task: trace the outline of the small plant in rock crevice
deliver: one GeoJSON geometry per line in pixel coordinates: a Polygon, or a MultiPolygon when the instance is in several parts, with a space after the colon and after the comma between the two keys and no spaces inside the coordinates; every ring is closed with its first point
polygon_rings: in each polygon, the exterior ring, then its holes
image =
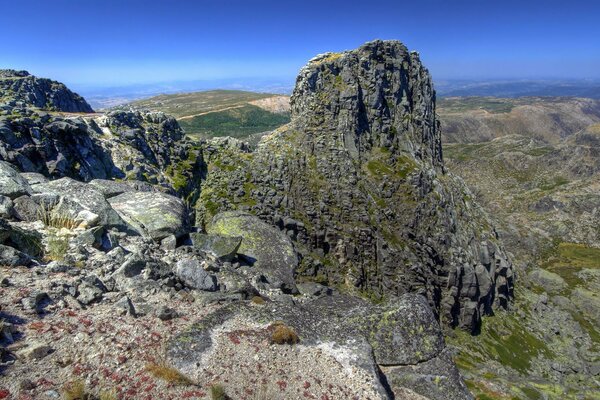
{"type": "Polygon", "coordinates": [[[37,211],[37,216],[42,222],[45,226],[54,228],[58,229],[65,228],[71,230],[79,226],[79,223],[66,212],[57,210],[56,208],[45,204],[41,204],[37,211]]]}

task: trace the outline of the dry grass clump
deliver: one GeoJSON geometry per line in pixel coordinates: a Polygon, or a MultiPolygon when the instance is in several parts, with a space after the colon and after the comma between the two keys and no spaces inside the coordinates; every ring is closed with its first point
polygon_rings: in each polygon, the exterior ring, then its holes
{"type": "Polygon", "coordinates": [[[251,298],[251,302],[258,305],[263,305],[267,302],[260,296],[254,296],[251,298]]]}
{"type": "Polygon", "coordinates": [[[145,368],[149,372],[154,376],[167,382],[177,385],[185,386],[194,385],[194,382],[188,377],[183,374],[175,368],[174,368],[169,365],[164,361],[161,361],[157,363],[151,363],[147,364],[145,368]]]}
{"type": "Polygon", "coordinates": [[[295,331],[290,327],[281,322],[282,321],[278,321],[272,324],[272,328],[271,343],[281,345],[285,344],[292,345],[296,344],[300,341],[299,337],[295,331]]]}
{"type": "Polygon", "coordinates": [[[229,398],[228,397],[223,386],[219,384],[215,384],[210,387],[211,399],[214,400],[226,400],[229,398]]]}
{"type": "Polygon", "coordinates": [[[114,390],[110,391],[101,391],[98,396],[92,395],[94,394],[88,392],[85,384],[83,380],[74,380],[76,381],[69,382],[64,385],[62,393],[63,400],[117,400],[116,393],[114,390]]]}
{"type": "Polygon", "coordinates": [[[91,396],[86,390],[85,383],[81,380],[78,380],[66,383],[63,388],[63,400],[91,400],[91,396]]]}
{"type": "Polygon", "coordinates": [[[46,226],[55,228],[59,229],[64,228],[71,230],[79,226],[79,223],[74,220],[68,213],[55,210],[47,205],[43,204],[39,206],[38,212],[38,217],[42,222],[46,226]]]}

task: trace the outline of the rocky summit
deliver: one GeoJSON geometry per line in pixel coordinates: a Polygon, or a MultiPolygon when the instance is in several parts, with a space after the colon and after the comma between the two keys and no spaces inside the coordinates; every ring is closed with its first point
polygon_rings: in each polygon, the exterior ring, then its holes
{"type": "Polygon", "coordinates": [[[256,148],[230,136],[195,142],[187,139],[174,117],[158,112],[125,109],[95,115],[85,101],[58,83],[9,69],[0,72],[0,331],[2,340],[0,394],[38,398],[157,398],[203,398],[221,391],[231,398],[410,399],[472,399],[442,335],[454,328],[478,334],[483,317],[511,306],[515,274],[512,263],[491,221],[462,180],[448,171],[442,154],[441,135],[431,77],[416,54],[397,41],[373,41],[353,51],[317,55],[300,71],[291,100],[291,123],[263,136],[256,148]]]}

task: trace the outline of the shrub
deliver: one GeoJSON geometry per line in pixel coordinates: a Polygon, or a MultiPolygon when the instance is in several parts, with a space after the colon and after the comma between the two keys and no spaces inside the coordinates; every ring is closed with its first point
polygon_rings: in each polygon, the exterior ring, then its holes
{"type": "Polygon", "coordinates": [[[63,390],[63,399],[66,400],[116,400],[116,395],[114,390],[110,391],[101,391],[99,395],[96,396],[89,392],[86,387],[84,381],[80,380],[75,380],[64,385],[63,390]]]}
{"type": "Polygon", "coordinates": [[[176,369],[170,366],[164,361],[161,361],[157,363],[150,363],[146,365],[146,370],[156,377],[176,385],[187,386],[195,384],[190,378],[186,376],[176,369]]]}
{"type": "Polygon", "coordinates": [[[286,325],[282,322],[277,322],[272,325],[273,330],[271,338],[271,343],[280,345],[287,344],[292,345],[298,343],[300,339],[295,331],[290,327],[286,325]]]}
{"type": "Polygon", "coordinates": [[[216,384],[215,384],[210,387],[211,395],[211,399],[214,400],[225,400],[228,398],[222,385],[216,384]]]}

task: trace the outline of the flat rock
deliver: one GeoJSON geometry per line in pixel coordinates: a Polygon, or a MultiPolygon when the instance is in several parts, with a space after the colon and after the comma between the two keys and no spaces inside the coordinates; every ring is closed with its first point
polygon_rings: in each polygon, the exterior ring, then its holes
{"type": "Polygon", "coordinates": [[[108,201],[113,208],[131,227],[141,235],[159,241],[170,235],[181,236],[189,231],[189,227],[186,208],[183,201],[173,196],[157,192],[127,192],[108,199],[108,201]]]}
{"type": "MultiPolygon", "coordinates": [[[[442,372],[445,388],[437,391],[442,394],[446,390],[453,393],[451,399],[472,399],[451,359],[444,355],[445,344],[438,324],[425,299],[421,295],[407,294],[392,304],[374,305],[362,299],[345,295],[327,296],[301,304],[277,302],[262,306],[255,305],[250,302],[229,305],[222,308],[190,326],[187,330],[170,340],[167,346],[167,356],[170,363],[182,371],[193,376],[203,367],[200,361],[205,361],[215,353],[219,335],[229,336],[241,326],[255,326],[256,333],[243,329],[244,335],[251,336],[278,321],[290,327],[298,334],[302,348],[317,348],[334,357],[349,370],[356,369],[369,376],[372,388],[382,398],[389,398],[387,389],[380,379],[379,372],[380,367],[399,367],[416,368],[425,363],[436,365],[442,372]]],[[[401,392],[404,388],[429,398],[431,388],[415,378],[399,382],[389,390],[401,392]]],[[[433,398],[439,399],[445,398],[436,394],[433,398]]]]}

